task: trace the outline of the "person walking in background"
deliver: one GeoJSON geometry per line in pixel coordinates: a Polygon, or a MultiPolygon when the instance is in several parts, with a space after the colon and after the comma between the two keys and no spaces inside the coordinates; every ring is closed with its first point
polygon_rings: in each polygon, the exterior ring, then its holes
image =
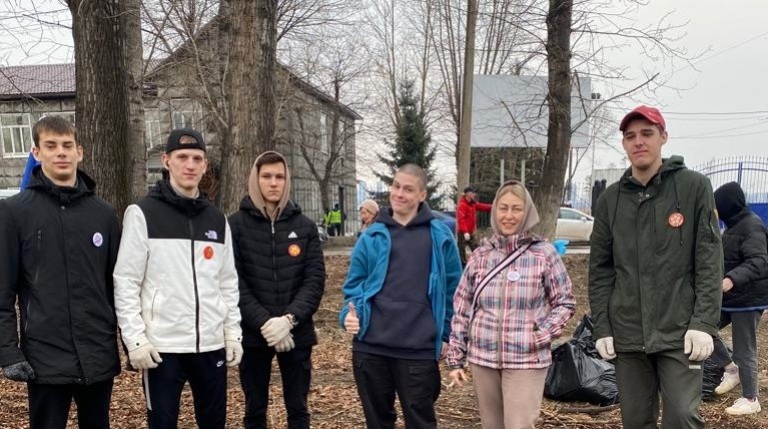
{"type": "Polygon", "coordinates": [[[283,156],[273,150],[262,154],[255,160],[248,182],[248,194],[242,200],[239,211],[229,218],[232,227],[236,266],[240,280],[240,307],[243,318],[243,341],[245,348],[244,358],[240,366],[240,379],[246,399],[244,427],[266,429],[270,379],[273,359],[276,355],[282,380],[283,396],[289,429],[310,429],[310,417],[307,402],[311,378],[311,351],[317,340],[313,317],[319,307],[325,284],[325,265],[319,236],[314,222],[301,213],[301,209],[289,200],[291,185],[290,172],[283,156]]]}
{"type": "Polygon", "coordinates": [[[460,261],[452,231],[433,215],[425,202],[427,177],[423,169],[415,164],[405,164],[396,171],[390,191],[391,208],[383,208],[373,225],[367,229],[357,241],[351,256],[349,272],[343,287],[344,304],[339,315],[340,326],[353,335],[353,374],[364,412],[367,429],[394,429],[397,418],[394,407],[395,394],[399,398],[406,427],[425,429],[438,427],[434,404],[441,390],[440,372],[438,363],[449,337],[454,295],[461,273],[460,261]]]}
{"type": "Polygon", "coordinates": [[[34,429],[65,429],[72,402],[76,402],[78,427],[85,429],[109,429],[109,409],[114,377],[120,373],[112,275],[119,244],[119,224],[114,208],[96,195],[94,181],[77,168],[83,157],[83,147],[78,143],[75,126],[58,116],[43,117],[33,127],[33,155],[40,164],[32,169],[26,190],[0,203],[0,364],[7,379],[27,383],[30,427],[34,429]],[[20,314],[21,333],[18,327],[17,310],[20,314]]]}
{"type": "Polygon", "coordinates": [[[735,182],[730,182],[717,189],[714,194],[717,210],[727,228],[723,234],[724,278],[722,282],[722,305],[720,329],[730,324],[732,328],[733,350],[732,357],[721,337],[716,338],[712,360],[726,369],[722,381],[714,392],[719,395],[726,394],[741,383],[742,396],[725,410],[727,414],[736,415],[754,414],[761,411],[758,394],[757,328],[763,312],[768,306],[768,247],[766,243],[766,231],[762,220],[747,207],[745,195],[740,185],[735,182]]]}
{"type": "Polygon", "coordinates": [[[329,211],[326,217],[326,224],[328,227],[330,236],[342,236],[341,226],[343,215],[340,208],[338,203],[335,203],[333,209],[329,211]]]}
{"type": "Polygon", "coordinates": [[[664,117],[656,108],[641,106],[626,114],[618,128],[623,134],[622,144],[631,164],[620,180],[608,187],[598,201],[591,241],[589,277],[589,298],[594,324],[597,351],[605,359],[615,361],[623,427],[627,429],[656,429],[659,412],[659,393],[663,404],[662,427],[680,429],[705,428],[699,410],[703,378],[701,362],[711,354],[720,316],[722,265],[722,251],[717,216],[710,181],[701,174],[687,169],[681,157],[662,158],[661,151],[668,138],[664,117]]]}
{"type": "Polygon", "coordinates": [[[379,206],[374,200],[370,199],[365,199],[361,204],[359,210],[360,217],[361,223],[361,228],[359,232],[358,231],[358,236],[364,232],[368,227],[372,225],[376,218],[378,214],[379,210],[379,206]]]}
{"type": "Polygon", "coordinates": [[[482,241],[466,267],[454,299],[454,311],[447,360],[452,381],[461,386],[468,378],[463,366],[469,362],[483,428],[533,429],[539,414],[547,371],[551,363],[551,342],[561,335],[563,328],[574,312],[575,300],[567,271],[555,248],[529,232],[540,219],[527,189],[517,181],[509,181],[500,187],[493,202],[491,217],[492,236],[482,241]]]}
{"type": "Polygon", "coordinates": [[[116,309],[123,341],[127,349],[130,362],[135,369],[143,370],[144,386],[150,429],[176,428],[182,389],[188,380],[192,391],[197,424],[200,429],[224,429],[226,421],[227,366],[236,366],[242,358],[238,281],[234,260],[230,227],[224,214],[211,204],[199,188],[200,181],[207,168],[206,147],[201,133],[188,129],[177,129],[170,132],[162,159],[163,167],[168,170],[168,179],[158,181],[141,202],[129,206],[125,212],[123,236],[114,273],[116,309]]]}
{"type": "Polygon", "coordinates": [[[477,189],[472,186],[467,186],[459,202],[457,209],[457,222],[458,244],[461,261],[463,267],[467,265],[466,251],[466,247],[469,246],[470,252],[474,251],[477,245],[474,235],[476,228],[476,211],[491,212],[491,205],[482,203],[476,201],[477,195],[477,189]]]}

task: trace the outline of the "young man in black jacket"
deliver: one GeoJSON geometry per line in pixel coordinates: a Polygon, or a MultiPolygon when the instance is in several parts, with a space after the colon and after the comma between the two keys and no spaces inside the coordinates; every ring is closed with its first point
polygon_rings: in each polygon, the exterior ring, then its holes
{"type": "Polygon", "coordinates": [[[290,184],[290,173],[283,155],[269,150],[256,159],[249,178],[248,193],[241,202],[240,210],[231,216],[236,267],[240,281],[240,307],[242,316],[244,355],[240,368],[241,381],[246,398],[245,428],[266,428],[266,415],[272,361],[276,354],[281,374],[289,429],[309,429],[310,423],[307,402],[311,373],[311,349],[317,342],[312,316],[317,310],[324,291],[325,270],[321,244],[315,223],[301,213],[301,209],[289,200],[290,184]]]}
{"type": "Polygon", "coordinates": [[[714,194],[717,209],[721,219],[725,222],[727,228],[723,234],[724,278],[722,282],[723,295],[720,328],[732,325],[733,351],[732,357],[721,337],[716,337],[712,359],[726,370],[721,383],[715,390],[715,394],[725,394],[741,383],[742,396],[731,406],[725,409],[727,414],[736,415],[754,414],[761,411],[758,394],[757,328],[764,310],[768,308],[768,250],[764,222],[747,207],[744,191],[737,182],[729,182],[717,189],[714,194]]]}
{"type": "Polygon", "coordinates": [[[112,206],[94,194],[95,182],[77,168],[83,157],[83,147],[77,144],[75,127],[61,117],[47,116],[33,126],[34,157],[42,164],[34,169],[27,190],[0,203],[0,365],[8,379],[27,383],[31,429],[62,429],[66,427],[71,401],[76,401],[79,428],[109,428],[109,406],[114,378],[119,372],[112,276],[119,243],[118,219],[112,206]],[[21,339],[17,328],[16,297],[21,315],[21,339]]]}

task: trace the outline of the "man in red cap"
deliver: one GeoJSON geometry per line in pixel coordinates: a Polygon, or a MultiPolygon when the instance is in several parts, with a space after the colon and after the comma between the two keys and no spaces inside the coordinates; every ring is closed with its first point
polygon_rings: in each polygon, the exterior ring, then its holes
{"type": "Polygon", "coordinates": [[[597,350],[605,360],[615,359],[623,425],[627,429],[656,428],[659,412],[659,393],[663,403],[662,427],[681,429],[705,428],[699,411],[702,383],[702,361],[711,354],[720,316],[722,267],[722,254],[718,222],[711,184],[705,176],[686,168],[680,156],[662,159],[661,150],[668,138],[665,121],[658,109],[641,105],[623,117],[619,128],[623,135],[622,143],[631,164],[620,181],[607,188],[597,202],[590,254],[589,293],[597,350]]]}

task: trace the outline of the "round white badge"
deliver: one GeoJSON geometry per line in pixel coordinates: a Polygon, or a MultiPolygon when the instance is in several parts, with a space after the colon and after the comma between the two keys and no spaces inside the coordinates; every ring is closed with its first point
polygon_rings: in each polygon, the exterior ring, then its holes
{"type": "Polygon", "coordinates": [[[101,247],[103,243],[103,237],[101,233],[97,232],[93,235],[92,240],[93,244],[97,247],[101,247]]]}
{"type": "Polygon", "coordinates": [[[508,280],[515,282],[520,280],[520,274],[516,271],[509,271],[507,275],[508,280]]]}

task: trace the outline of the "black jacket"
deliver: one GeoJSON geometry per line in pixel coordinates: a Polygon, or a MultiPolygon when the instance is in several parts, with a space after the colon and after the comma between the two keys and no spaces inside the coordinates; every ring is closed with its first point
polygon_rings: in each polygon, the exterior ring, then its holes
{"type": "Polygon", "coordinates": [[[734,287],[728,292],[723,294],[722,306],[724,310],[758,307],[768,307],[768,249],[766,242],[765,226],[760,218],[747,207],[744,194],[739,185],[734,182],[723,185],[714,193],[718,211],[727,228],[723,235],[724,276],[732,280],[734,287]]]}
{"type": "Polygon", "coordinates": [[[112,276],[119,243],[119,227],[114,208],[94,194],[95,183],[82,172],[78,172],[78,187],[66,188],[54,186],[42,173],[40,167],[36,167],[27,190],[0,203],[0,367],[27,359],[37,374],[36,382],[43,384],[89,384],[110,379],[119,374],[119,358],[117,348],[112,276]],[[17,327],[15,304],[18,295],[21,315],[21,341],[17,327]]]}
{"type": "Polygon", "coordinates": [[[246,196],[241,202],[240,210],[232,215],[229,220],[232,231],[235,262],[240,283],[240,306],[242,318],[243,344],[247,347],[266,347],[266,342],[260,331],[261,326],[271,318],[290,313],[297,317],[298,324],[292,332],[296,347],[310,346],[318,343],[312,317],[319,307],[325,284],[325,266],[316,224],[302,214],[299,207],[289,201],[274,225],[254,206],[250,197],[246,196]]]}

